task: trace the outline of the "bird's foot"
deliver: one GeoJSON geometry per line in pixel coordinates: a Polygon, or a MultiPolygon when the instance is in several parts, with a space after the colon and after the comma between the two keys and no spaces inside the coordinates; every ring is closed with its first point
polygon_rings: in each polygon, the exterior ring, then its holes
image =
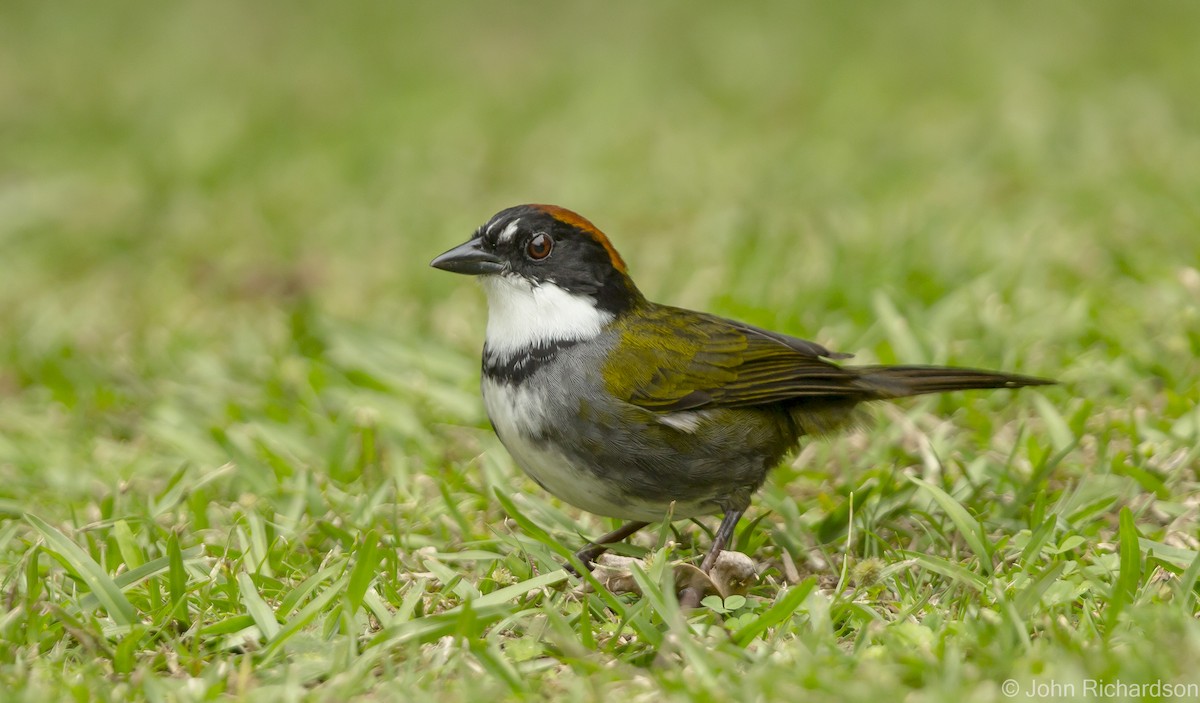
{"type": "MultiPolygon", "coordinates": [[[[751,558],[742,553],[723,551],[714,561],[707,574],[695,565],[684,563],[674,564],[674,579],[679,605],[685,610],[697,608],[706,596],[715,595],[725,598],[733,594],[743,594],[757,580],[757,566],[751,558]]],[[[581,550],[576,556],[605,588],[614,593],[641,593],[641,588],[632,572],[635,565],[643,569],[648,567],[642,560],[608,554],[585,561],[583,557],[590,556],[581,550]]],[[[579,585],[583,592],[590,592],[590,585],[586,582],[579,585]]],[[[566,565],[566,569],[575,574],[573,566],[566,565]]]]}

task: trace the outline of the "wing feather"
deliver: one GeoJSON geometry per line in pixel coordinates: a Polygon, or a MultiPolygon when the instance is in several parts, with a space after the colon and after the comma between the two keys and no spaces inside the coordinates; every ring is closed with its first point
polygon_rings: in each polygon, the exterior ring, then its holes
{"type": "Polygon", "coordinates": [[[742,323],[684,309],[659,306],[619,322],[620,342],[608,357],[604,372],[611,392],[642,408],[663,413],[709,407],[744,407],[818,397],[858,400],[870,398],[873,391],[862,383],[860,374],[832,363],[829,359],[846,358],[815,343],[764,330],[742,323]]]}

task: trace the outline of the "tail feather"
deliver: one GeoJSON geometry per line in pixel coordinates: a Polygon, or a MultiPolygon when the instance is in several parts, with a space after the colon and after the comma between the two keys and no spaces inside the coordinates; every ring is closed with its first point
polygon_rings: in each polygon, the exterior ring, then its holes
{"type": "Polygon", "coordinates": [[[879,399],[898,398],[933,393],[975,389],[1017,388],[1029,386],[1054,385],[1055,381],[1036,377],[966,368],[927,366],[865,366],[854,368],[861,373],[860,379],[870,391],[877,393],[879,399]]]}

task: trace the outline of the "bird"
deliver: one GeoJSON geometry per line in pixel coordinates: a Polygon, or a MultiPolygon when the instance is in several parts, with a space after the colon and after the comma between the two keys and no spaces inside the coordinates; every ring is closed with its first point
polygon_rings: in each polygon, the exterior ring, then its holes
{"type": "Polygon", "coordinates": [[[584,511],[625,522],[574,553],[585,569],[612,544],[657,521],[723,515],[699,570],[708,574],[770,472],[808,436],[825,435],[856,424],[861,404],[925,394],[974,389],[1010,389],[1053,384],[1049,379],[976,369],[920,365],[844,365],[850,356],[813,342],[711,314],[652,302],[639,291],[615,247],[601,230],[578,213],[555,205],[523,204],[499,211],[462,244],[432,259],[433,268],[477,277],[485,293],[488,311],[482,356],[481,392],[488,417],[499,440],[524,472],[550,494],[584,511]]]}

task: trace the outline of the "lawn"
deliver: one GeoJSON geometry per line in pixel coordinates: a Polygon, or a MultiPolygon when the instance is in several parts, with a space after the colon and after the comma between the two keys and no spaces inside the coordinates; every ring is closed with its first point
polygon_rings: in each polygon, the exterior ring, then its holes
{"type": "Polygon", "coordinates": [[[5,700],[234,700],[967,701],[1190,698],[1200,693],[1200,408],[1200,6],[1193,3],[639,3],[131,3],[4,3],[0,9],[0,695],[5,700]],[[641,558],[637,594],[586,589],[559,568],[565,553],[615,525],[555,501],[519,472],[491,432],[477,391],[485,302],[472,282],[427,267],[503,206],[554,202],[585,214],[609,234],[647,296],[815,339],[864,363],[949,363],[1057,377],[1056,388],[933,396],[874,408],[870,428],[806,444],[765,486],[735,540],[761,571],[747,592],[681,613],[672,594],[671,565],[701,558],[716,520],[645,531],[621,552],[641,558]]]}

